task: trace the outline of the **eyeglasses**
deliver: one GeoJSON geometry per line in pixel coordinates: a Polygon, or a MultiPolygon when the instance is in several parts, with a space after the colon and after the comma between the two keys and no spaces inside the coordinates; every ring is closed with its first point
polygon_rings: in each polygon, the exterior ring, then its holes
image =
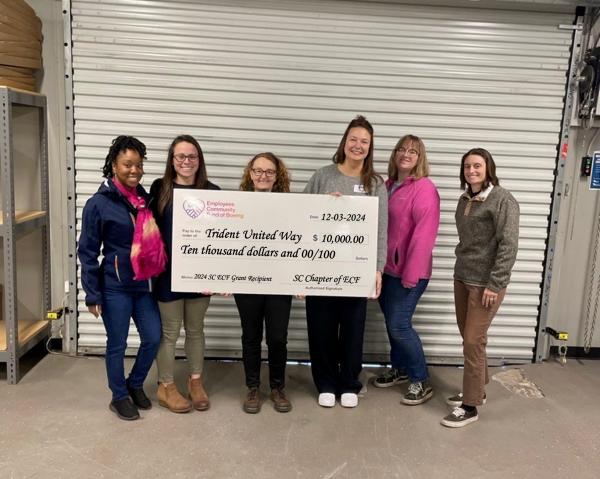
{"type": "Polygon", "coordinates": [[[179,153],[181,154],[177,154],[173,155],[174,160],[178,163],[180,164],[187,160],[192,163],[194,163],[199,160],[199,156],[195,154],[193,154],[187,155],[179,153]]]}
{"type": "Polygon", "coordinates": [[[413,149],[412,148],[407,150],[407,149],[401,147],[401,148],[396,149],[396,154],[401,154],[399,155],[405,154],[408,156],[418,156],[419,152],[417,150],[413,149]]]}
{"type": "Polygon", "coordinates": [[[251,170],[252,174],[258,177],[262,176],[263,174],[268,178],[273,178],[276,174],[276,170],[268,169],[270,170],[264,170],[257,168],[252,168],[251,170]]]}

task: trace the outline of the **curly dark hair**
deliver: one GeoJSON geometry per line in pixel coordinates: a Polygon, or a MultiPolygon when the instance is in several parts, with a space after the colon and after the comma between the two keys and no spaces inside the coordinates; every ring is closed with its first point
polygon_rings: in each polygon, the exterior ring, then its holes
{"type": "Polygon", "coordinates": [[[383,178],[375,172],[373,160],[374,142],[374,129],[368,120],[363,115],[358,115],[349,123],[333,158],[333,162],[337,164],[343,164],[346,160],[344,151],[346,140],[351,129],[356,127],[360,127],[366,130],[370,136],[370,143],[368,153],[364,160],[361,172],[361,182],[365,191],[369,194],[373,194],[375,190],[375,185],[383,183],[383,178]]]}
{"type": "Polygon", "coordinates": [[[270,152],[264,152],[256,155],[249,161],[244,170],[240,186],[240,190],[245,191],[254,191],[254,185],[251,176],[251,170],[255,161],[261,157],[265,158],[275,164],[276,168],[276,179],[271,192],[290,192],[290,175],[283,161],[274,154],[270,152]]]}
{"type": "Polygon", "coordinates": [[[134,137],[122,135],[113,139],[107,155],[102,170],[104,178],[111,178],[114,176],[113,167],[116,163],[118,155],[128,150],[132,150],[137,152],[144,161],[146,158],[146,146],[141,141],[134,137]]]}

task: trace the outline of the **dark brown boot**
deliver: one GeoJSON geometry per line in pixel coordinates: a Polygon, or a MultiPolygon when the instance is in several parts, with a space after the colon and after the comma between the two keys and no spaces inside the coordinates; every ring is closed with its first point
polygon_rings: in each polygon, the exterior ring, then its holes
{"type": "Polygon", "coordinates": [[[271,396],[270,394],[271,399],[274,403],[274,409],[279,412],[288,412],[292,409],[292,405],[288,398],[287,398],[283,388],[275,388],[271,390],[271,396]]]}
{"type": "Polygon", "coordinates": [[[259,412],[261,407],[259,389],[255,387],[248,389],[247,395],[245,400],[243,404],[243,410],[247,413],[254,414],[259,412]]]}
{"type": "Polygon", "coordinates": [[[163,383],[159,383],[157,393],[157,397],[159,405],[167,408],[171,411],[177,413],[186,413],[192,410],[192,405],[189,400],[182,396],[174,383],[165,384],[163,383]]]}
{"type": "Polygon", "coordinates": [[[204,411],[210,408],[210,404],[209,399],[207,394],[203,386],[202,378],[196,378],[188,377],[188,386],[189,396],[192,402],[193,408],[199,411],[204,411]]]}

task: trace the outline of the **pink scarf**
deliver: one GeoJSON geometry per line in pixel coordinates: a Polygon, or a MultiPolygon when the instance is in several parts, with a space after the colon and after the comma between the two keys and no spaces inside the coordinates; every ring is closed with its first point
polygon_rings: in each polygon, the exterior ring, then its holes
{"type": "Polygon", "coordinates": [[[135,225],[130,257],[134,273],[134,280],[145,280],[157,276],[164,271],[167,260],[164,244],[152,213],[146,206],[144,198],[137,195],[136,188],[129,188],[121,184],[117,178],[113,178],[113,182],[116,187],[127,200],[137,211],[137,215],[135,225]]]}

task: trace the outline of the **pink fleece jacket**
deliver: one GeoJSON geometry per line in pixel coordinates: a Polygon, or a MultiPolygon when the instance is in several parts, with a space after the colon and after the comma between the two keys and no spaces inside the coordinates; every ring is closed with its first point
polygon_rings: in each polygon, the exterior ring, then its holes
{"type": "MultiPolygon", "coordinates": [[[[432,271],[432,253],[438,231],[440,219],[440,200],[438,192],[434,184],[429,178],[425,177],[416,180],[412,176],[405,179],[403,183],[393,192],[388,201],[388,238],[387,261],[383,271],[389,275],[401,278],[404,286],[414,287],[420,279],[430,279],[432,271]]],[[[388,179],[385,184],[389,192],[395,182],[388,179]]]]}

